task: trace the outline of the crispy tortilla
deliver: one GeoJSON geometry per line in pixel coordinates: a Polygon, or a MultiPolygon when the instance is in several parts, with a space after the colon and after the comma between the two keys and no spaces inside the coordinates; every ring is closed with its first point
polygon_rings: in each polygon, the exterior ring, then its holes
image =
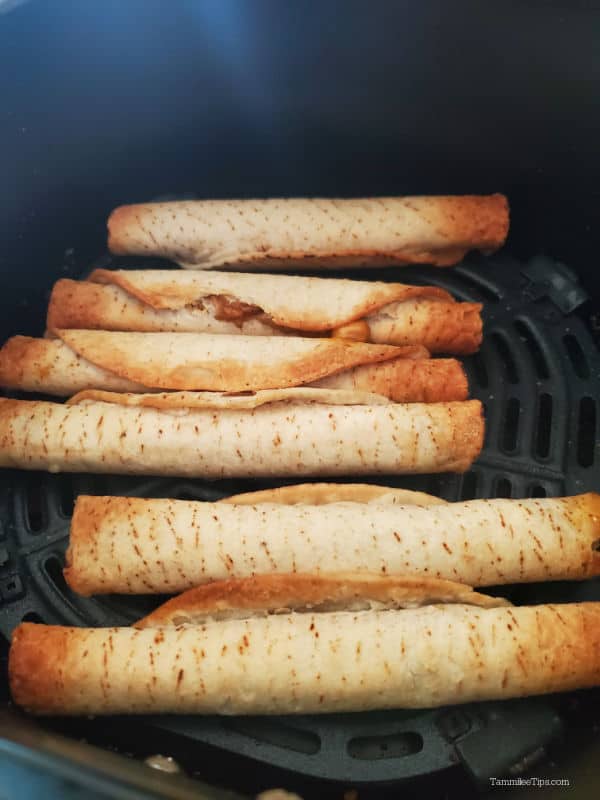
{"type": "Polygon", "coordinates": [[[129,205],[115,209],[108,220],[109,247],[113,253],[167,257],[189,268],[204,269],[228,265],[252,269],[300,266],[306,269],[413,264],[422,263],[446,266],[458,263],[469,249],[493,251],[502,245],[508,233],[508,205],[504,195],[486,196],[390,197],[351,199],[308,198],[186,201],[129,205]]]}
{"type": "Polygon", "coordinates": [[[318,575],[293,573],[289,574],[259,575],[247,578],[222,580],[193,588],[169,600],[137,623],[135,627],[140,628],[206,624],[210,621],[228,619],[244,619],[269,614],[344,611],[384,610],[419,607],[436,603],[461,603],[487,608],[510,605],[507,600],[478,593],[464,584],[433,578],[407,575],[384,577],[380,575],[364,573],[322,573],[318,575]]]}
{"type": "Polygon", "coordinates": [[[134,394],[85,391],[66,404],[0,398],[0,466],[57,471],[186,476],[213,479],[228,477],[278,477],[421,473],[467,470],[482,448],[484,428],[480,401],[396,404],[378,395],[338,390],[295,388],[235,396],[206,393],[134,394]]]}
{"type": "Polygon", "coordinates": [[[273,714],[343,712],[391,708],[422,708],[580,689],[600,685],[600,603],[484,608],[462,604],[430,605],[413,609],[375,611],[274,614],[242,620],[234,619],[181,628],[70,628],[22,623],[13,635],[9,659],[9,681],[14,702],[35,714],[120,714],[124,713],[273,714]]]}
{"type": "Polygon", "coordinates": [[[435,402],[466,399],[468,392],[467,380],[461,365],[453,359],[426,359],[427,351],[419,347],[401,348],[332,339],[242,336],[181,333],[140,333],[71,329],[55,329],[56,339],[36,339],[19,336],[8,340],[0,351],[0,385],[9,388],[67,396],[89,389],[132,392],[145,392],[162,389],[234,392],[284,388],[310,384],[329,389],[348,389],[382,394],[397,402],[435,402]]]}
{"type": "Polygon", "coordinates": [[[170,270],[95,270],[90,277],[91,282],[59,281],[54,287],[49,304],[47,324],[49,330],[76,328],[150,332],[157,331],[201,332],[217,334],[329,336],[397,345],[421,345],[433,353],[470,353],[476,351],[482,339],[481,304],[457,303],[444,289],[391,283],[301,277],[297,276],[212,272],[189,273],[170,270]]]}
{"type": "Polygon", "coordinates": [[[429,505],[339,501],[322,504],[287,505],[276,501],[248,505],[127,497],[79,497],[74,510],[65,576],[71,588],[82,594],[179,592],[211,581],[263,574],[361,572],[395,575],[409,574],[458,581],[473,587],[548,580],[581,580],[600,574],[600,495],[588,494],[573,497],[518,500],[495,499],[429,505]]]}

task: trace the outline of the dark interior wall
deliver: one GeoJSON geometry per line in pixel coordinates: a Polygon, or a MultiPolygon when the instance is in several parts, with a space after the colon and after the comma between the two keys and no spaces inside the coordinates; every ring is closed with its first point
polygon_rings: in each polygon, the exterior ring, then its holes
{"type": "Polygon", "coordinates": [[[600,244],[597,221],[600,215],[600,102],[599,9],[591,2],[455,3],[371,0],[52,0],[31,0],[0,14],[0,334],[40,331],[43,295],[57,276],[82,269],[103,250],[105,215],[118,203],[150,199],[163,194],[192,192],[202,197],[289,195],[339,195],[506,191],[514,208],[511,247],[520,255],[543,251],[577,266],[589,288],[600,293],[594,261],[600,244]]]}

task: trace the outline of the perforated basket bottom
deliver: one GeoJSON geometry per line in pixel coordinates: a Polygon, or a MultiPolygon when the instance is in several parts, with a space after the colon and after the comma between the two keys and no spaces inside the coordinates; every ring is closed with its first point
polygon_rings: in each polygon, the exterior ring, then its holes
{"type": "MultiPolygon", "coordinates": [[[[542,259],[523,266],[502,255],[489,259],[474,259],[452,270],[424,268],[350,275],[363,277],[440,285],[462,300],[484,302],[485,339],[479,354],[465,360],[473,395],[485,404],[487,434],[482,456],[467,474],[379,478],[374,482],[432,492],[450,500],[490,497],[556,496],[594,490],[600,483],[596,452],[596,429],[600,391],[600,356],[583,322],[573,311],[586,297],[567,269],[542,259]]],[[[539,748],[561,728],[552,700],[540,699],[419,712],[393,712],[312,717],[240,718],[173,717],[141,720],[139,725],[169,731],[182,741],[205,743],[307,776],[354,782],[396,781],[442,770],[461,760],[480,779],[506,770],[516,761],[539,748]]],[[[0,630],[6,637],[21,620],[80,625],[128,624],[156,605],[159,599],[131,597],[84,598],[74,595],[66,586],[61,573],[74,497],[79,494],[113,494],[212,500],[240,491],[292,482],[238,481],[207,482],[83,475],[54,475],[5,471],[0,492],[0,630]]],[[[596,582],[502,587],[514,602],[600,599],[600,583],[596,582]]],[[[103,266],[117,266],[108,257],[98,262],[103,266]]]]}

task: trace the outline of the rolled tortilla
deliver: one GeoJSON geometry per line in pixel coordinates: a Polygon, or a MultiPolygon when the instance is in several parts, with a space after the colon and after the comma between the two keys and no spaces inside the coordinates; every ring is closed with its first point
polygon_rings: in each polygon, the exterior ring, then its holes
{"type": "Polygon", "coordinates": [[[190,268],[207,269],[224,265],[242,266],[247,270],[266,266],[289,268],[295,266],[311,269],[424,263],[445,266],[458,263],[469,249],[493,251],[502,245],[508,233],[508,205],[505,196],[497,194],[488,196],[390,197],[355,199],[332,199],[310,198],[187,201],[128,205],[115,209],[108,220],[109,248],[113,253],[166,257],[190,268]]]}
{"type": "Polygon", "coordinates": [[[311,386],[327,389],[342,389],[372,392],[383,395],[399,403],[422,402],[447,402],[467,399],[469,395],[469,387],[466,375],[460,362],[454,359],[434,359],[405,357],[378,363],[374,365],[361,365],[311,383],[311,386]]]}
{"type": "Polygon", "coordinates": [[[424,346],[431,353],[472,353],[480,346],[482,334],[481,304],[458,303],[444,289],[382,282],[218,272],[186,272],[171,270],[94,270],[88,282],[62,280],[55,284],[49,303],[47,325],[49,330],[76,328],[148,332],[159,331],[257,335],[309,335],[332,336],[383,344],[424,346]]]}
{"type": "Polygon", "coordinates": [[[89,388],[100,388],[110,391],[142,392],[148,391],[148,387],[131,381],[105,369],[97,365],[80,355],[59,339],[41,339],[23,336],[16,336],[9,339],[0,350],[0,384],[3,388],[41,393],[65,397],[89,388]]]}
{"type": "Polygon", "coordinates": [[[178,500],[80,496],[75,504],[65,577],[70,587],[81,594],[178,592],[215,580],[264,574],[339,572],[366,572],[391,575],[408,574],[458,581],[474,587],[534,581],[583,579],[600,574],[600,495],[586,494],[574,497],[519,500],[478,500],[427,506],[345,502],[316,505],[286,505],[279,503],[236,505],[178,500]]]}
{"type": "Polygon", "coordinates": [[[151,408],[178,414],[194,410],[253,410],[266,405],[300,403],[342,406],[373,405],[392,405],[391,400],[381,395],[357,390],[333,389],[329,390],[302,386],[293,388],[264,390],[233,393],[205,392],[187,391],[143,394],[137,393],[117,393],[101,390],[83,390],[66,401],[67,406],[93,402],[101,402],[128,407],[151,408]]]}
{"type": "Polygon", "coordinates": [[[265,391],[243,396],[213,395],[209,393],[184,393],[136,395],[89,391],[78,395],[67,405],[38,401],[0,399],[0,466],[57,471],[85,471],[130,474],[190,476],[211,479],[230,477],[268,477],[318,475],[389,474],[467,470],[482,448],[484,427],[480,402],[394,404],[377,395],[339,390],[301,388],[265,391]]]}
{"type": "Polygon", "coordinates": [[[337,573],[314,575],[295,573],[280,575],[259,575],[248,578],[223,580],[196,587],[173,598],[136,623],[135,627],[140,628],[192,625],[201,625],[212,621],[228,619],[245,619],[253,617],[293,612],[327,612],[345,610],[355,611],[412,608],[435,603],[462,603],[488,608],[511,604],[507,600],[478,593],[464,584],[432,578],[409,576],[383,576],[364,573],[337,573]]]}
{"type": "Polygon", "coordinates": [[[306,483],[261,490],[233,495],[220,500],[219,503],[239,505],[255,505],[259,503],[276,503],[288,505],[304,504],[309,505],[319,505],[346,501],[371,503],[412,504],[424,506],[442,504],[447,501],[435,496],[422,492],[370,484],[342,483],[306,483]]]}
{"type": "Polygon", "coordinates": [[[595,686],[600,683],[600,603],[484,608],[464,604],[432,605],[414,609],[352,612],[298,613],[219,621],[191,627],[81,629],[23,623],[14,631],[9,658],[9,677],[13,701],[36,714],[194,713],[209,714],[272,714],[342,712],[390,708],[418,708],[557,692],[595,686]]]}
{"type": "Polygon", "coordinates": [[[155,389],[228,391],[235,392],[315,384],[324,388],[358,389],[384,395],[397,402],[436,402],[467,399],[468,391],[467,379],[459,362],[453,359],[430,359],[421,357],[428,352],[418,346],[401,348],[332,339],[240,336],[180,333],[141,333],[59,329],[55,332],[61,339],[37,339],[19,336],[9,339],[0,351],[0,386],[67,397],[90,388],[112,391],[146,392],[155,389]]]}

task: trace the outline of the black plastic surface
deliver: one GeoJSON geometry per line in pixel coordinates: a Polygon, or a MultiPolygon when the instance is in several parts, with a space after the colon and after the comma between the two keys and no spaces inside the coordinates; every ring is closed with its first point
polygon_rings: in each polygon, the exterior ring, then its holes
{"type": "Polygon", "coordinates": [[[532,700],[525,703],[508,702],[496,704],[488,704],[487,724],[479,728],[476,733],[465,737],[458,742],[456,750],[462,762],[477,782],[484,786],[488,787],[490,777],[498,777],[508,774],[517,775],[529,769],[545,756],[545,747],[562,733],[562,723],[558,714],[544,701],[532,700]]]}
{"type": "MultiPolygon", "coordinates": [[[[475,258],[452,270],[425,268],[402,270],[402,281],[439,284],[461,299],[484,302],[485,341],[479,353],[465,360],[473,394],[485,403],[487,430],[483,454],[467,474],[380,478],[377,482],[434,492],[449,500],[499,496],[554,496],[580,493],[598,488],[600,469],[596,441],[600,392],[600,355],[575,306],[584,306],[587,298],[574,276],[565,268],[542,258],[523,265],[502,254],[489,259],[475,258]]],[[[183,742],[196,741],[302,775],[356,783],[386,782],[435,773],[461,761],[472,775],[483,781],[490,770],[497,775],[544,747],[562,728],[551,699],[503,704],[497,712],[493,704],[419,712],[390,712],[314,717],[235,718],[172,717],[143,719],[140,728],[167,731],[183,742]],[[489,747],[490,738],[498,740],[498,748],[489,747]]],[[[0,631],[6,635],[23,619],[80,625],[127,624],[157,604],[157,598],[116,597],[84,598],[74,595],[65,585],[61,570],[73,500],[77,494],[120,494],[211,499],[273,483],[242,481],[207,483],[203,481],[83,475],[54,475],[16,472],[5,474],[0,494],[0,545],[9,557],[0,568],[0,631]]],[[[600,599],[599,581],[502,587],[499,591],[518,603],[531,601],[600,599]]],[[[399,274],[390,269],[370,276],[391,280],[399,274]]],[[[100,263],[116,265],[107,256],[100,263]]]]}

